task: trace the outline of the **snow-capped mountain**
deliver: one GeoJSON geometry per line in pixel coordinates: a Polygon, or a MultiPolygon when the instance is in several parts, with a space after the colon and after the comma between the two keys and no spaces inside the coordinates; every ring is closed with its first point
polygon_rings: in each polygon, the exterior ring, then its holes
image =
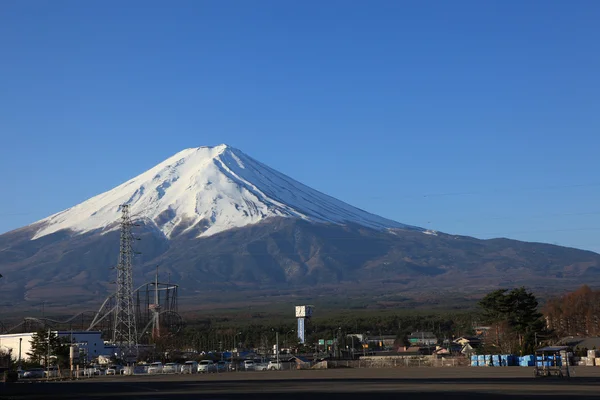
{"type": "Polygon", "coordinates": [[[120,238],[119,225],[121,204],[129,204],[136,223],[133,234],[141,240],[135,242],[134,281],[140,284],[153,280],[157,264],[172,282],[177,282],[188,305],[227,300],[238,306],[256,301],[262,304],[271,296],[294,303],[299,297],[343,296],[345,302],[351,292],[369,299],[376,294],[385,305],[400,291],[403,296],[412,291],[420,298],[425,290],[463,290],[471,296],[474,290],[487,290],[515,284],[551,288],[563,288],[600,282],[600,255],[580,250],[536,243],[527,243],[503,239],[483,240],[421,229],[385,219],[356,208],[310,188],[274,170],[231,147],[222,145],[184,150],[144,173],[107,192],[38,222],[0,235],[0,303],[30,308],[30,304],[48,301],[63,305],[76,305],[80,309],[96,309],[102,298],[114,292],[115,266],[118,261],[120,238]]]}
{"type": "Polygon", "coordinates": [[[39,221],[41,227],[32,238],[37,239],[65,228],[79,234],[97,230],[108,232],[117,228],[121,204],[128,204],[134,218],[154,225],[168,237],[194,229],[199,232],[198,236],[205,237],[230,229],[257,223],[271,217],[291,217],[313,222],[341,224],[353,223],[376,229],[396,228],[422,230],[374,215],[319,192],[255,160],[239,150],[223,144],[215,147],[200,147],[183,150],[147,171],[109,191],[96,196],[78,205],[39,221]]]}

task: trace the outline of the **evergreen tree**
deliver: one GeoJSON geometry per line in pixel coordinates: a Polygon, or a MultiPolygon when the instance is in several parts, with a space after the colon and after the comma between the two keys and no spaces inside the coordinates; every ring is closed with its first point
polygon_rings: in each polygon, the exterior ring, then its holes
{"type": "Polygon", "coordinates": [[[508,295],[506,300],[508,307],[508,324],[517,335],[518,337],[520,350],[523,352],[524,348],[536,344],[534,343],[526,343],[526,339],[530,342],[533,338],[531,334],[543,331],[545,322],[541,319],[542,315],[538,310],[538,301],[532,293],[528,292],[522,287],[517,289],[513,289],[508,295]]]}
{"type": "Polygon", "coordinates": [[[484,297],[479,303],[482,310],[482,315],[484,322],[493,325],[495,336],[493,342],[494,347],[504,351],[509,350],[513,352],[518,349],[522,355],[524,351],[531,351],[535,345],[535,334],[544,332],[545,324],[541,318],[542,314],[538,312],[538,301],[532,293],[523,287],[514,289],[509,292],[505,289],[493,291],[484,297]],[[514,338],[516,345],[512,343],[514,338]]]}
{"type": "Polygon", "coordinates": [[[58,365],[63,366],[68,365],[69,359],[69,343],[67,338],[59,338],[56,332],[40,330],[32,335],[32,339],[30,340],[31,348],[27,355],[38,364],[49,365],[48,355],[55,357],[58,365]],[[48,351],[48,344],[50,347],[50,351],[48,351]]]}

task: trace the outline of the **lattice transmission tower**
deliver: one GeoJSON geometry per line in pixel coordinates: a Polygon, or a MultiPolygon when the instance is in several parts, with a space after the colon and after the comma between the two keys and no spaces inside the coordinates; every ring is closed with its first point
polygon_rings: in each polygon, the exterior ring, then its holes
{"type": "Polygon", "coordinates": [[[119,262],[117,268],[117,279],[115,316],[114,319],[115,323],[113,333],[113,341],[118,346],[121,351],[121,356],[125,361],[137,356],[137,342],[138,338],[137,333],[135,309],[133,295],[133,279],[132,260],[134,252],[132,246],[134,239],[132,232],[132,228],[133,224],[129,212],[129,206],[125,204],[121,206],[122,213],[120,227],[120,249],[119,262]]]}

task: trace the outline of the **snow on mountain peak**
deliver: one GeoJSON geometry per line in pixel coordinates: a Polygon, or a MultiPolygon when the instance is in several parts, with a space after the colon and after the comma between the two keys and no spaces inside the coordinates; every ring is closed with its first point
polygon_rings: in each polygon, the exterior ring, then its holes
{"type": "Polygon", "coordinates": [[[188,148],[176,154],[147,171],[115,188],[40,221],[42,227],[37,232],[33,240],[67,228],[79,234],[95,230],[107,232],[118,228],[121,204],[129,204],[131,213],[134,218],[154,225],[168,237],[193,229],[198,230],[200,237],[208,236],[230,229],[256,223],[270,217],[293,217],[315,222],[326,222],[339,224],[354,223],[377,229],[396,228],[422,230],[380,217],[349,205],[306,186],[253,159],[242,152],[225,144],[211,147],[188,148]]]}

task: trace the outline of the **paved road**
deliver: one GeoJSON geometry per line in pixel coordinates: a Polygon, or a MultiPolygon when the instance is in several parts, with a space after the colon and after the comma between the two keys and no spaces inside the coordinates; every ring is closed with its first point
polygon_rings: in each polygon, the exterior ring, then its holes
{"type": "Polygon", "coordinates": [[[480,399],[490,400],[510,397],[538,399],[542,397],[589,399],[600,397],[600,368],[579,368],[574,371],[576,376],[568,380],[533,378],[532,368],[447,368],[378,369],[351,369],[228,373],[203,375],[176,375],[99,377],[83,381],[36,383],[22,383],[6,386],[0,399],[122,399],[272,399],[277,398],[286,400],[307,399],[367,399],[371,400],[396,399],[480,399]]]}

